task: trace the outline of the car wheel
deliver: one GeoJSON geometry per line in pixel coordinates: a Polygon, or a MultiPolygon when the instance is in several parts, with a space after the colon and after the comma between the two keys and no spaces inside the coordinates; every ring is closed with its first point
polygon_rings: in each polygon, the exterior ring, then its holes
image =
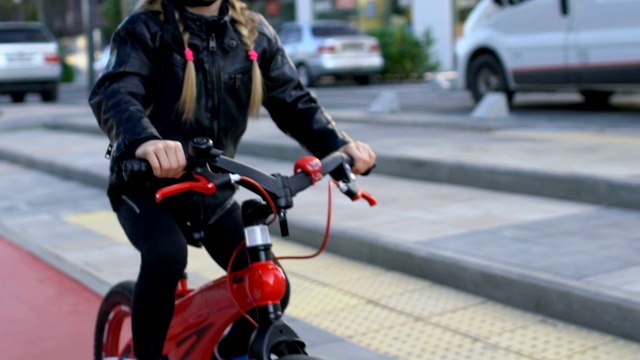
{"type": "Polygon", "coordinates": [[[472,94],[473,98],[476,103],[480,102],[484,95],[489,92],[500,92],[505,93],[510,106],[513,98],[514,92],[509,90],[505,73],[500,63],[496,57],[488,54],[484,54],[474,59],[469,66],[469,76],[467,85],[472,94]]]}
{"type": "Polygon", "coordinates": [[[362,75],[360,76],[355,76],[354,79],[357,84],[362,85],[369,85],[372,81],[372,76],[368,75],[362,75]]]}
{"type": "Polygon", "coordinates": [[[614,92],[607,91],[584,90],[580,92],[584,99],[585,104],[591,107],[605,107],[609,105],[609,101],[614,92]]]}
{"type": "Polygon", "coordinates": [[[16,93],[11,93],[11,97],[13,102],[16,103],[21,103],[25,101],[25,95],[27,95],[23,92],[20,92],[16,93]]]}
{"type": "Polygon", "coordinates": [[[297,70],[298,76],[302,84],[306,87],[311,87],[315,85],[315,79],[311,72],[306,65],[302,64],[298,65],[297,70]]]}
{"type": "Polygon", "coordinates": [[[55,88],[50,90],[44,91],[40,93],[43,102],[53,102],[57,101],[58,97],[58,90],[56,86],[55,88]]]}

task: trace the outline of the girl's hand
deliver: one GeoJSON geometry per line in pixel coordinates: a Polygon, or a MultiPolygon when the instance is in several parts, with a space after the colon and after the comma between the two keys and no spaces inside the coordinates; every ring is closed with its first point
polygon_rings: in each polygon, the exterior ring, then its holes
{"type": "Polygon", "coordinates": [[[370,147],[370,146],[365,143],[358,141],[354,141],[348,144],[347,144],[340,148],[340,151],[345,153],[351,157],[354,161],[354,165],[352,171],[356,174],[360,174],[364,173],[369,170],[373,167],[376,161],[376,156],[370,147]]]}
{"type": "Polygon", "coordinates": [[[150,140],[143,143],[136,149],[135,154],[136,158],[147,160],[152,167],[154,175],[159,178],[178,178],[184,174],[186,165],[186,159],[181,142],[169,140],[150,140]]]}

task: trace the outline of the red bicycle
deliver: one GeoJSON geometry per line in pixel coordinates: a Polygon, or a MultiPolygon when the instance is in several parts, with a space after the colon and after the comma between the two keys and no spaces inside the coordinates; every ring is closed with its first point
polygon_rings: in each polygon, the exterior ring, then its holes
{"type": "MultiPolygon", "coordinates": [[[[256,360],[279,359],[283,360],[318,359],[307,355],[305,343],[283,319],[280,303],[286,289],[285,275],[272,256],[268,226],[279,218],[281,234],[287,236],[286,210],[293,207],[293,196],[319,181],[325,174],[331,174],[341,192],[355,200],[363,198],[372,206],[377,202],[372,196],[358,188],[351,170],[351,159],[343,153],[332,153],[321,161],[311,156],[301,158],[296,162],[293,175],[268,174],[242,162],[223,156],[219,150],[214,149],[211,140],[197,137],[189,145],[189,168],[195,180],[181,183],[161,189],[156,193],[156,202],[188,190],[211,194],[222,186],[237,184],[261,197],[243,202],[242,211],[246,237],[244,244],[251,264],[243,270],[235,272],[227,271],[227,275],[195,289],[189,288],[186,277],[181,280],[176,290],[176,302],[174,314],[164,347],[164,358],[170,360],[207,360],[216,359],[214,351],[225,330],[241,316],[247,317],[256,327],[251,339],[249,357],[256,360]],[[257,310],[257,322],[248,316],[247,311],[257,310]]],[[[134,285],[134,281],[124,281],[113,286],[102,301],[97,318],[94,342],[94,360],[134,359],[129,323],[134,285]]],[[[133,178],[150,172],[148,164],[140,160],[125,162],[126,177],[133,178]]],[[[303,258],[315,257],[324,249],[328,235],[328,226],[324,241],[317,253],[303,258]]]]}

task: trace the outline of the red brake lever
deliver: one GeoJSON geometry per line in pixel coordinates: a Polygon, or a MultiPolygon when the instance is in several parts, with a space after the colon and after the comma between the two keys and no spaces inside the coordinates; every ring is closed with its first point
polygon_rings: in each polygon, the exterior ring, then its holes
{"type": "Polygon", "coordinates": [[[159,203],[166,198],[172,196],[176,195],[183,192],[191,190],[210,195],[216,192],[216,185],[205,177],[201,175],[197,174],[192,174],[199,181],[193,181],[185,182],[165,187],[160,189],[156,192],[155,199],[157,203],[159,203]]]}
{"type": "Polygon", "coordinates": [[[374,196],[373,196],[369,193],[363,190],[358,190],[358,194],[352,198],[352,201],[355,201],[361,198],[365,199],[369,204],[370,206],[374,206],[377,205],[377,201],[374,196]]]}

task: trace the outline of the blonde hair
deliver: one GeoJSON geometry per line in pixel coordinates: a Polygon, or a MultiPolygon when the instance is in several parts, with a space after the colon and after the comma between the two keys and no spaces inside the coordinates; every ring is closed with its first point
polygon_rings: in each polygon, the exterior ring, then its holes
{"type": "MultiPolygon", "coordinates": [[[[227,0],[230,15],[235,21],[235,27],[240,37],[248,52],[254,49],[254,44],[258,34],[256,17],[251,15],[245,3],[239,0],[227,0]]],[[[187,61],[184,77],[183,87],[178,106],[182,114],[183,120],[189,123],[193,121],[195,111],[197,94],[196,79],[196,72],[193,61],[187,61]]],[[[249,104],[248,115],[258,116],[260,111],[264,94],[263,87],[263,80],[257,60],[252,62],[252,84],[251,95],[249,104]]],[[[139,0],[136,6],[136,11],[143,10],[152,10],[162,12],[161,0],[139,0]]],[[[185,48],[188,48],[189,38],[189,33],[185,30],[177,12],[177,10],[175,15],[179,23],[185,48]]]]}

